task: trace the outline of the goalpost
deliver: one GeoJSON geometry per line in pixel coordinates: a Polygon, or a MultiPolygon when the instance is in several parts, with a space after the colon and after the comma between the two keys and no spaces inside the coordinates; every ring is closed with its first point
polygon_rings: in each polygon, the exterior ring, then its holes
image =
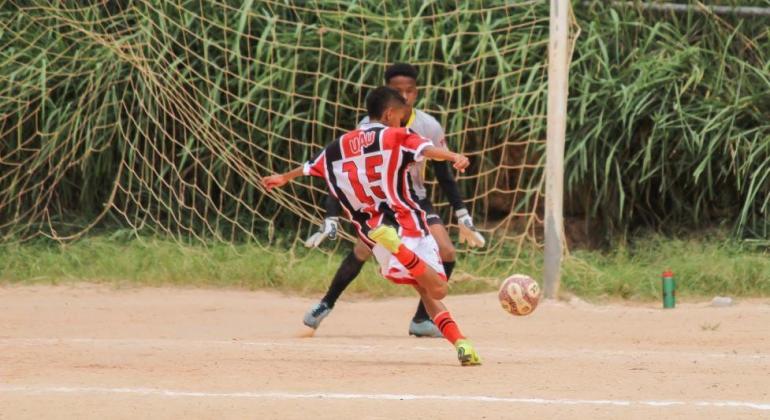
{"type": "Polygon", "coordinates": [[[548,92],[548,111],[547,124],[545,213],[544,288],[544,297],[552,299],[557,298],[560,284],[561,262],[564,251],[563,204],[564,155],[566,128],[569,60],[571,56],[571,47],[569,43],[569,0],[550,0],[550,10],[548,92]]]}
{"type": "MultiPolygon", "coordinates": [[[[470,0],[407,2],[396,7],[379,0],[332,1],[120,0],[83,4],[76,2],[10,0],[0,11],[0,74],[6,85],[0,99],[0,239],[22,239],[41,235],[60,240],[76,239],[96,226],[121,226],[132,233],[162,235],[186,242],[251,242],[272,253],[270,245],[296,249],[322,220],[326,186],[307,178],[275,194],[264,194],[259,177],[302,163],[335,137],[355,126],[364,113],[365,93],[383,82],[384,68],[397,61],[411,62],[419,69],[419,108],[434,116],[444,127],[448,146],[469,156],[473,166],[458,178],[466,204],[487,241],[485,249],[457,249],[468,258],[471,274],[499,281],[499,276],[520,267],[532,271],[545,246],[545,294],[556,296],[562,243],[561,200],[567,74],[571,48],[569,2],[470,0]]],[[[429,173],[433,201],[454,237],[457,233],[454,212],[429,173]]]]}

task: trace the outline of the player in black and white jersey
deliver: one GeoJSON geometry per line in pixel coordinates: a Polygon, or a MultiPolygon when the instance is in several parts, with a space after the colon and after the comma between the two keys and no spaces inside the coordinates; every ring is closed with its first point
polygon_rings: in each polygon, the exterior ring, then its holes
{"type": "MultiPolygon", "coordinates": [[[[417,81],[418,71],[413,65],[402,63],[396,63],[387,68],[385,74],[385,82],[387,86],[398,91],[406,100],[409,110],[405,126],[431,141],[436,147],[446,148],[444,131],[437,119],[422,111],[414,108],[418,93],[417,81]]],[[[330,312],[340,295],[359,273],[364,263],[371,255],[370,249],[359,240],[341,264],[333,279],[325,296],[304,315],[303,323],[315,330],[330,312]]],[[[424,181],[425,165],[424,161],[412,166],[409,173],[411,194],[426,213],[430,231],[438,244],[440,255],[446,276],[450,277],[455,264],[455,248],[441,219],[435,212],[428,196],[424,181]]],[[[471,217],[463,201],[449,164],[443,161],[431,161],[432,167],[438,183],[455,212],[460,230],[460,243],[466,242],[473,247],[481,247],[485,245],[485,239],[475,228],[471,217]]],[[[340,204],[330,196],[326,203],[326,217],[320,230],[312,235],[306,242],[307,247],[316,247],[326,238],[335,239],[338,227],[338,219],[340,212],[340,204]]],[[[421,337],[441,337],[441,333],[431,320],[421,301],[409,327],[409,334],[421,337]]],[[[368,118],[364,118],[358,125],[368,124],[368,118]]]]}

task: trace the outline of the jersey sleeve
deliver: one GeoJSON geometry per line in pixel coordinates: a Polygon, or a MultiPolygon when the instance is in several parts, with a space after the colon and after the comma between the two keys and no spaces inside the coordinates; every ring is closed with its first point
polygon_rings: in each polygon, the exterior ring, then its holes
{"type": "Polygon", "coordinates": [[[326,150],[325,149],[320,152],[311,160],[305,163],[303,167],[303,174],[307,176],[312,176],[324,178],[326,174],[326,164],[325,154],[326,150]]]}
{"type": "Polygon", "coordinates": [[[439,124],[435,129],[433,141],[436,146],[441,148],[448,149],[446,142],[445,135],[445,133],[443,129],[439,124]]]}
{"type": "Polygon", "coordinates": [[[405,129],[405,134],[401,143],[403,147],[413,152],[414,154],[414,160],[418,162],[424,159],[422,153],[426,147],[433,146],[433,142],[426,138],[421,136],[409,128],[405,129]]]}
{"type": "Polygon", "coordinates": [[[447,147],[445,139],[445,133],[441,125],[435,118],[431,117],[425,134],[433,143],[437,147],[446,149],[447,147]]]}

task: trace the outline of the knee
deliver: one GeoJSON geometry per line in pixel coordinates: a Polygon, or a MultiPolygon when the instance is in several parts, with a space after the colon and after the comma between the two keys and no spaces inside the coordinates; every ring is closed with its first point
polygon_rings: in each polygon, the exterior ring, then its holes
{"type": "Polygon", "coordinates": [[[353,251],[355,256],[358,260],[363,262],[367,260],[371,254],[370,249],[365,245],[359,241],[354,247],[353,251]]]}
{"type": "Polygon", "coordinates": [[[446,283],[443,282],[434,286],[429,289],[429,297],[436,300],[441,300],[446,297],[448,292],[448,288],[446,283]]]}

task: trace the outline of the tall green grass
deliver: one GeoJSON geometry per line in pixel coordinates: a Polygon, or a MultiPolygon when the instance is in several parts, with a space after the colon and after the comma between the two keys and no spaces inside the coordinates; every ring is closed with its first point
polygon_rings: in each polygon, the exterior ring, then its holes
{"type": "MultiPolygon", "coordinates": [[[[571,69],[568,133],[566,188],[568,195],[567,211],[592,220],[597,234],[607,238],[615,234],[627,234],[639,228],[657,228],[673,232],[716,225],[732,229],[740,236],[766,238],[770,236],[770,39],[770,17],[716,16],[701,12],[696,6],[687,14],[642,11],[632,7],[611,6],[609,2],[596,1],[585,7],[575,7],[582,30],[571,69]]],[[[770,6],[770,1],[762,0],[751,4],[770,6]]]]}
{"type": "MultiPolygon", "coordinates": [[[[216,242],[205,245],[186,245],[158,237],[128,237],[113,234],[93,236],[67,244],[60,244],[46,240],[0,245],[0,283],[20,285],[45,284],[57,285],[84,282],[102,283],[120,287],[160,286],[179,287],[220,287],[252,290],[267,289],[311,295],[325,291],[342,259],[340,255],[328,255],[315,251],[308,251],[300,247],[292,251],[281,246],[268,248],[253,244],[233,246],[216,242]]],[[[414,294],[410,288],[395,285],[380,277],[374,263],[368,263],[362,271],[357,281],[350,286],[350,293],[375,297],[414,294]]],[[[468,293],[490,289],[487,282],[469,280],[467,275],[460,274],[465,280],[456,282],[455,292],[468,293]]]]}
{"type": "MultiPolygon", "coordinates": [[[[187,0],[91,2],[40,0],[11,0],[0,6],[0,77],[9,82],[0,98],[0,168],[0,237],[61,236],[79,231],[75,219],[147,230],[183,239],[234,241],[272,239],[274,231],[308,229],[308,219],[318,219],[326,191],[322,183],[298,182],[284,195],[267,197],[256,184],[259,177],[303,162],[336,137],[355,126],[363,115],[366,90],[382,83],[384,68],[395,60],[411,61],[421,69],[422,106],[435,114],[447,128],[451,146],[474,155],[474,169],[461,185],[482,220],[489,204],[485,192],[492,187],[508,190],[529,187],[516,200],[517,211],[533,213],[540,182],[540,170],[517,171],[512,164],[537,164],[542,145],[534,146],[517,162],[505,160],[499,148],[507,142],[541,140],[544,127],[544,89],[547,7],[540,1],[509,3],[474,0],[406,3],[399,8],[380,1],[276,1],[240,2],[187,0]]],[[[506,215],[513,209],[509,203],[502,208],[506,215]]]]}
{"type": "MultiPolygon", "coordinates": [[[[116,235],[88,237],[65,245],[40,240],[27,243],[0,245],[0,285],[67,284],[79,282],[97,282],[117,287],[158,286],[239,288],[248,290],[267,289],[316,296],[323,294],[342,259],[340,254],[330,256],[301,248],[287,251],[282,247],[262,247],[254,244],[233,246],[217,243],[208,245],[183,245],[163,238],[143,237],[128,239],[116,235]]],[[[729,240],[725,231],[709,236],[675,239],[652,235],[607,253],[596,251],[577,251],[564,261],[563,292],[595,300],[607,299],[654,300],[660,298],[660,276],[663,270],[671,268],[676,273],[678,297],[685,299],[700,299],[718,295],[741,297],[770,295],[770,256],[765,249],[752,247],[746,243],[729,240]]],[[[515,272],[525,273],[540,279],[542,263],[539,253],[524,254],[514,267],[504,264],[497,267],[482,266],[482,260],[467,255],[460,259],[450,284],[451,294],[495,291],[502,279],[515,272]]],[[[415,294],[409,287],[393,285],[378,275],[374,262],[368,262],[359,277],[350,287],[350,293],[369,297],[408,296],[415,294]]]]}
{"type": "MultiPolygon", "coordinates": [[[[494,223],[515,213],[539,212],[544,128],[546,73],[547,1],[498,2],[480,0],[409,2],[399,8],[378,0],[344,2],[329,0],[235,2],[186,0],[90,2],[41,0],[0,2],[0,224],[0,237],[66,236],[92,225],[155,231],[178,240],[269,241],[287,231],[308,234],[310,220],[321,216],[322,184],[298,184],[277,200],[266,197],[255,184],[258,176],[299,163],[362,116],[364,91],[380,82],[385,65],[396,60],[414,61],[421,69],[422,103],[448,128],[450,146],[473,155],[473,166],[460,180],[478,221],[494,223]]],[[[575,3],[577,22],[582,28],[571,69],[566,161],[567,213],[590,222],[590,235],[609,241],[645,228],[677,233],[720,225],[739,237],[768,239],[770,232],[770,26],[768,17],[716,16],[696,11],[686,14],[648,12],[596,0],[575,3]]],[[[770,0],[757,0],[753,5],[770,6],[770,0]]]]}
{"type": "Polygon", "coordinates": [[[661,276],[663,271],[670,269],[675,273],[677,296],[687,299],[719,295],[736,297],[749,296],[770,296],[770,255],[765,248],[756,248],[749,243],[732,241],[726,231],[716,234],[673,239],[659,235],[645,235],[628,244],[606,252],[581,250],[575,252],[564,262],[563,287],[579,296],[649,300],[659,299],[661,295],[661,276]]]}

